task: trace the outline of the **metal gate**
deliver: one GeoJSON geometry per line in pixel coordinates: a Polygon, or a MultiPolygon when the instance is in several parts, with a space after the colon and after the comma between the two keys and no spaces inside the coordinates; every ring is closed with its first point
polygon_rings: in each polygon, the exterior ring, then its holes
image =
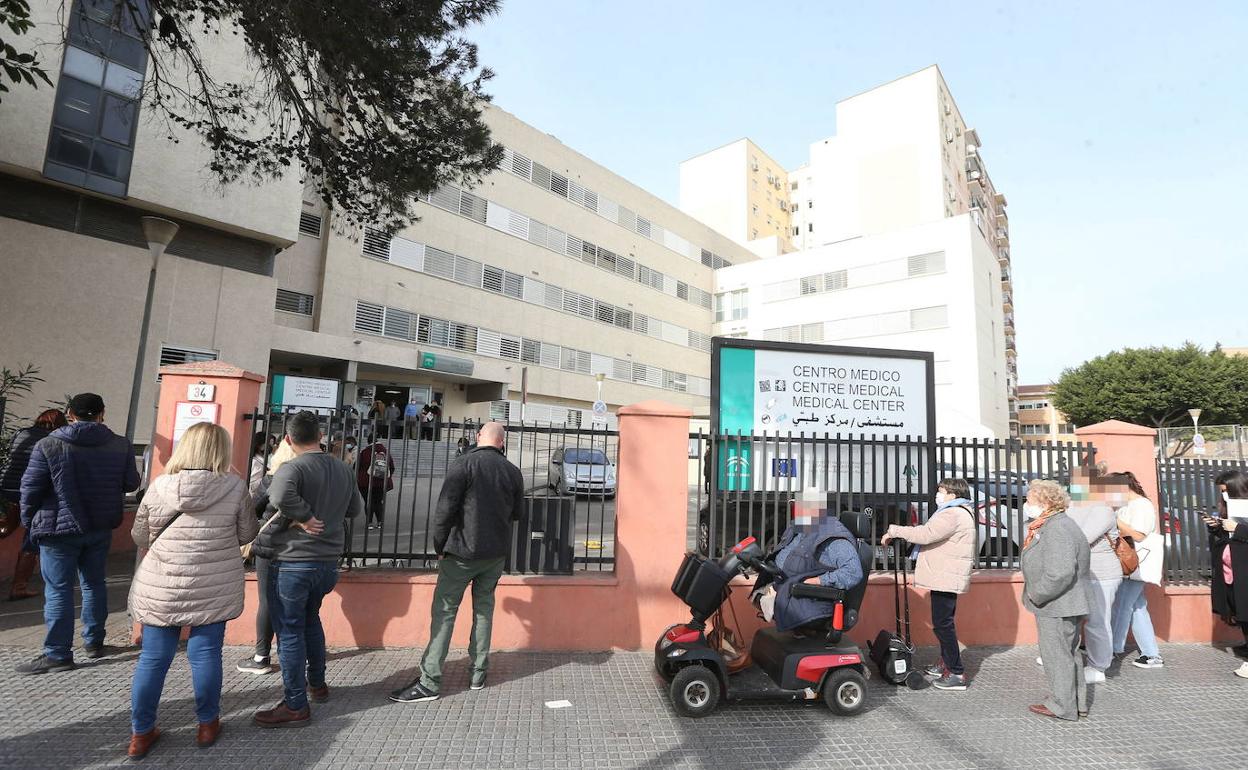
{"type": "MultiPolygon", "coordinates": [[[[690,433],[690,462],[696,462],[698,487],[690,496],[691,505],[697,512],[697,548],[717,556],[746,536],[755,536],[766,547],[776,542],[791,520],[790,502],[813,489],[826,496],[828,510],[872,512],[874,545],[890,524],[912,525],[924,522],[934,507],[935,485],[940,478],[966,478],[976,506],[979,568],[1016,569],[1026,526],[1022,510],[1028,484],[1035,479],[1053,479],[1067,484],[1073,468],[1094,466],[1096,450],[1092,444],[1009,440],[941,438],[931,441],[917,437],[889,438],[855,435],[814,436],[762,434],[711,435],[690,433]]],[[[884,566],[883,550],[876,546],[876,569],[884,566]]]]}
{"type": "Polygon", "coordinates": [[[1167,581],[1174,583],[1206,582],[1211,576],[1211,554],[1207,529],[1201,520],[1202,515],[1218,515],[1219,492],[1215,484],[1216,476],[1228,471],[1248,470],[1248,463],[1236,460],[1160,459],[1157,466],[1159,491],[1159,510],[1161,530],[1165,540],[1165,568],[1167,581]]]}
{"type": "MultiPolygon", "coordinates": [[[[424,425],[414,419],[393,422],[363,417],[355,409],[319,410],[325,449],[353,467],[366,503],[366,514],[347,522],[343,564],[348,567],[432,568],[437,560],[432,541],[433,520],[446,471],[474,442],[482,421],[443,419],[424,425]],[[380,444],[394,465],[392,491],[382,490],[387,479],[360,468],[362,453],[373,444],[380,444]],[[380,517],[368,517],[370,496],[381,500],[380,517]]],[[[506,432],[506,455],[525,475],[526,505],[513,529],[513,540],[506,568],[511,573],[569,574],[576,570],[614,570],[615,470],[618,453],[618,432],[599,427],[503,422],[506,432]]],[[[284,434],[286,420],[296,412],[270,409],[249,414],[256,433],[272,437],[262,449],[266,471],[272,448],[284,434]]]]}

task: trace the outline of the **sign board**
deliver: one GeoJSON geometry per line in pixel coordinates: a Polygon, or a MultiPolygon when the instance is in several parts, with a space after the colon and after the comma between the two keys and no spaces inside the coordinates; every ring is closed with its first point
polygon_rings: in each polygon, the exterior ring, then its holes
{"type": "Polygon", "coordinates": [[[188,402],[179,401],[175,405],[175,412],[172,442],[175,449],[180,439],[192,425],[202,422],[218,423],[220,405],[216,403],[188,402]]]}
{"type": "Polygon", "coordinates": [[[1206,441],[1202,434],[1198,433],[1195,433],[1193,439],[1193,449],[1195,454],[1202,455],[1206,453],[1206,441]]]}
{"type": "Polygon", "coordinates": [[[324,409],[336,409],[339,405],[340,382],[336,379],[275,374],[272,379],[269,401],[272,405],[285,408],[324,409]]]}
{"type": "Polygon", "coordinates": [[[794,478],[798,477],[798,462],[797,458],[772,458],[771,462],[772,470],[772,476],[775,478],[794,478]]]}
{"type": "Polygon", "coordinates": [[[194,402],[209,402],[213,400],[215,395],[215,385],[203,383],[191,384],[187,386],[187,400],[194,402]]]}
{"type": "Polygon", "coordinates": [[[607,414],[607,406],[603,400],[596,400],[592,406],[592,416],[595,421],[605,421],[607,414]]]}
{"type": "MultiPolygon", "coordinates": [[[[892,439],[929,440],[935,437],[934,355],[929,352],[788,343],[717,337],[712,339],[711,430],[717,439],[718,490],[731,491],[777,489],[774,479],[792,479],[796,489],[804,488],[799,475],[812,483],[826,479],[833,491],[883,491],[884,480],[875,481],[875,470],[890,467],[881,443],[892,439]],[[842,454],[809,450],[814,460],[799,469],[794,445],[836,437],[842,442],[879,441],[870,448],[856,447],[842,454]],[[736,435],[776,438],[775,442],[734,441],[736,435]]],[[[934,443],[928,441],[925,454],[924,471],[935,466],[934,443]]],[[[917,487],[926,483],[923,479],[907,476],[917,487]]],[[[914,476],[928,476],[916,470],[914,476]]]]}
{"type": "Polygon", "coordinates": [[[474,370],[474,362],[470,359],[425,351],[420,354],[419,369],[464,375],[471,375],[474,370]]]}

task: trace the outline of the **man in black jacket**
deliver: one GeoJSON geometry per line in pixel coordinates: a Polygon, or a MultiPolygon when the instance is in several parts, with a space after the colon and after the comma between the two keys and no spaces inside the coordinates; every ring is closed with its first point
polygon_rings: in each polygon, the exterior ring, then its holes
{"type": "Polygon", "coordinates": [[[525,492],[523,474],[504,456],[505,432],[500,423],[486,423],[477,436],[477,448],[451,463],[444,480],[435,514],[433,542],[439,557],[437,582],[432,603],[430,639],[422,660],[420,678],[390,695],[391,700],[408,704],[438,699],[444,661],[451,641],[455,618],[466,587],[472,584],[473,623],[469,646],[472,667],[471,690],[483,689],[487,672],[495,589],[504,569],[505,556],[510,545],[511,522],[519,517],[525,492]]]}

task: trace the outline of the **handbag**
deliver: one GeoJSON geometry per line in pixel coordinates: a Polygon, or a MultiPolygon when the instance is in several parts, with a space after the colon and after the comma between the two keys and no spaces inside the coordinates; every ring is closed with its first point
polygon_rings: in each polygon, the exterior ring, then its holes
{"type": "Polygon", "coordinates": [[[280,511],[275,513],[261,525],[257,532],[256,536],[252,541],[240,546],[240,551],[243,559],[247,559],[251,557],[254,544],[264,529],[281,516],[280,511]]]}
{"type": "Polygon", "coordinates": [[[18,503],[9,501],[0,501],[0,539],[4,539],[17,530],[20,526],[20,507],[18,503]]]}
{"type": "Polygon", "coordinates": [[[1128,537],[1119,537],[1116,541],[1106,533],[1105,538],[1116,555],[1120,563],[1123,576],[1129,576],[1135,573],[1139,566],[1139,558],[1132,540],[1128,537]]]}

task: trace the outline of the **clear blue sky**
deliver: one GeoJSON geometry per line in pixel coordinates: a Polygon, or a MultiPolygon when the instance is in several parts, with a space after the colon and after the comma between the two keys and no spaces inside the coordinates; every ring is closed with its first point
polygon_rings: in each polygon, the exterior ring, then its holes
{"type": "Polygon", "coordinates": [[[673,204],[678,200],[678,162],[742,136],[750,136],[790,169],[805,160],[808,143],[835,133],[835,101],[934,63],[939,65],[966,120],[978,130],[994,183],[1009,199],[1020,373],[1023,384],[1054,380],[1065,367],[1123,346],[1198,344],[1248,345],[1248,2],[786,2],[504,0],[502,13],[474,32],[483,62],[498,72],[489,89],[498,105],[673,204]]]}

